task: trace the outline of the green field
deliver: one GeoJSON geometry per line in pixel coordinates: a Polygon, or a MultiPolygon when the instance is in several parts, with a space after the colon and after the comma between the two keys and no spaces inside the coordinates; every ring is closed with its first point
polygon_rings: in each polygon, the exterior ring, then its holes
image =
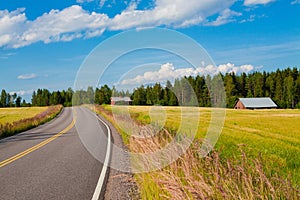
{"type": "MultiPolygon", "coordinates": [[[[247,156],[250,163],[254,163],[260,159],[262,163],[263,173],[268,177],[272,179],[273,176],[277,175],[283,179],[291,180],[292,184],[297,188],[300,184],[300,110],[240,110],[226,109],[226,113],[225,122],[219,139],[215,147],[220,155],[222,162],[226,164],[227,160],[233,160],[234,163],[243,163],[241,153],[241,149],[247,156]]],[[[142,124],[154,123],[158,124],[166,118],[166,121],[163,126],[171,132],[184,131],[189,132],[192,126],[199,124],[197,131],[196,138],[203,138],[207,132],[211,119],[212,108],[191,108],[169,107],[160,107],[157,112],[153,107],[141,106],[131,106],[129,108],[131,117],[142,124]],[[182,109],[189,109],[190,115],[182,115],[182,109]],[[193,115],[200,111],[200,121],[193,115]],[[180,127],[183,121],[187,121],[183,127],[180,127]],[[159,113],[166,113],[160,115],[159,113]]],[[[171,167],[161,171],[161,173],[138,176],[137,180],[141,183],[142,198],[146,199],[150,197],[148,194],[157,193],[162,193],[168,197],[173,192],[160,191],[162,187],[167,187],[164,185],[158,188],[154,185],[160,183],[154,179],[162,179],[175,170],[173,177],[178,175],[178,170],[171,167]]],[[[121,114],[126,108],[119,106],[114,107],[106,106],[104,108],[108,114],[112,111],[117,115],[121,114]]],[[[250,167],[254,164],[249,164],[245,173],[252,180],[250,186],[255,180],[255,168],[250,167]]],[[[123,137],[126,143],[132,146],[129,138],[123,132],[123,137]]],[[[181,189],[185,187],[186,181],[183,179],[183,185],[181,189]]],[[[178,177],[185,177],[180,172],[178,177]]],[[[274,186],[279,184],[274,180],[274,186]]],[[[272,192],[266,192],[267,197],[272,192]]],[[[121,124],[120,131],[123,128],[121,124]]],[[[262,177],[260,174],[256,176],[262,177]]],[[[157,198],[165,199],[157,196],[157,198]]],[[[200,162],[201,160],[194,163],[200,162]]]]}
{"type": "Polygon", "coordinates": [[[48,107],[28,107],[24,108],[0,108],[0,124],[11,123],[27,118],[31,118],[38,114],[43,112],[47,110],[48,107]]]}
{"type": "MultiPolygon", "coordinates": [[[[248,154],[254,156],[260,153],[264,154],[265,158],[269,160],[269,165],[279,170],[285,174],[291,173],[294,181],[300,184],[300,109],[290,110],[237,110],[227,109],[226,114],[225,123],[220,137],[217,144],[217,148],[222,148],[222,154],[230,156],[235,156],[238,151],[238,145],[242,144],[246,146],[244,149],[248,154]]],[[[178,130],[181,120],[181,108],[177,107],[162,107],[165,109],[167,118],[165,126],[167,129],[178,130]]],[[[197,138],[203,138],[207,131],[211,115],[211,109],[205,108],[193,108],[199,110],[200,114],[200,119],[199,128],[197,134],[197,138]]],[[[140,121],[144,123],[149,123],[151,118],[150,119],[149,111],[152,107],[130,107],[130,112],[140,121]]],[[[197,118],[190,117],[190,124],[197,123],[197,118]]]]}

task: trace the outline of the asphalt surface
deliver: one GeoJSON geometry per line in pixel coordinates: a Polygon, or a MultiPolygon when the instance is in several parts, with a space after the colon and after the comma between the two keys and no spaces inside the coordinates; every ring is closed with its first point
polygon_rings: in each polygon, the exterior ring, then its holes
{"type": "Polygon", "coordinates": [[[14,136],[0,140],[0,200],[21,199],[66,199],[79,200],[92,199],[103,165],[99,160],[104,161],[106,154],[107,142],[107,132],[106,128],[95,116],[91,111],[85,108],[75,108],[76,112],[76,126],[72,126],[73,114],[71,108],[65,108],[59,116],[50,122],[36,128],[14,136]],[[11,162],[1,167],[2,162],[35,146],[39,147],[24,156],[21,155],[11,162]],[[40,146],[38,145],[59,133],[61,134],[46,144],[40,146]],[[66,130],[67,126],[70,129],[63,133],[61,131],[66,130]]]}

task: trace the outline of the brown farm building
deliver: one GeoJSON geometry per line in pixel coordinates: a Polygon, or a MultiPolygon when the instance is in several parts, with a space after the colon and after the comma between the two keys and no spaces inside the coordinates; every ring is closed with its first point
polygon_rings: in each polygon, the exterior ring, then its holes
{"type": "Polygon", "coordinates": [[[266,109],[277,108],[277,105],[273,102],[271,98],[267,97],[262,97],[260,98],[239,98],[236,103],[234,107],[234,109],[266,109]]]}
{"type": "Polygon", "coordinates": [[[132,99],[131,101],[130,97],[111,97],[111,105],[131,105],[132,103],[132,99]]]}

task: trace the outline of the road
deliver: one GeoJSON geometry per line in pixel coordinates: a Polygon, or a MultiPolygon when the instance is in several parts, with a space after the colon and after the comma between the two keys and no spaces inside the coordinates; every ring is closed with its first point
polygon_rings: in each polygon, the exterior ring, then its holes
{"type": "Polygon", "coordinates": [[[97,199],[98,195],[102,198],[105,185],[104,179],[107,175],[107,167],[97,160],[108,161],[110,152],[106,150],[109,146],[108,139],[109,134],[106,126],[100,120],[96,119],[94,114],[86,108],[77,107],[74,112],[76,117],[73,117],[72,108],[64,108],[61,114],[53,120],[45,124],[33,129],[11,137],[0,140],[0,200],[13,199],[70,199],[74,200],[97,199]]]}

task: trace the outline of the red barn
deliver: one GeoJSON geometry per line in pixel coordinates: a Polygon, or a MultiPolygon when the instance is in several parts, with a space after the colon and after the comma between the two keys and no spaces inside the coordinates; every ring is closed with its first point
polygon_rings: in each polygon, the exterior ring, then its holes
{"type": "Polygon", "coordinates": [[[239,98],[234,107],[234,109],[266,109],[277,108],[277,105],[273,102],[271,98],[267,97],[262,97],[258,98],[239,98]]]}

